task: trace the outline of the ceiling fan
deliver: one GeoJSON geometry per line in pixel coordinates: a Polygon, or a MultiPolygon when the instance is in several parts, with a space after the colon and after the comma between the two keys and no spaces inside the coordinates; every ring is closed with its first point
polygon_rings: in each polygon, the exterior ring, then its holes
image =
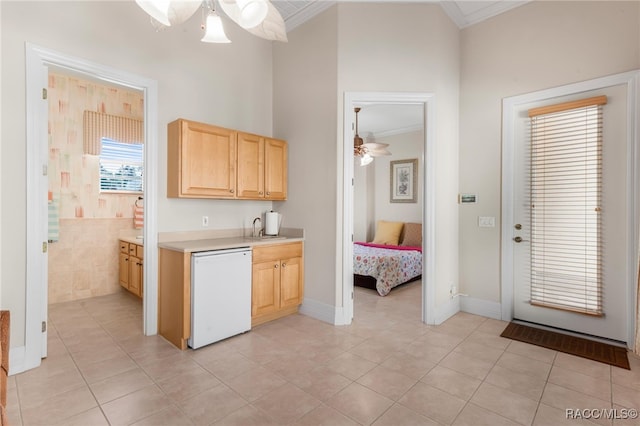
{"type": "Polygon", "coordinates": [[[374,157],[388,155],[392,155],[386,148],[390,145],[385,143],[369,142],[365,143],[358,133],[358,113],[361,111],[361,107],[355,107],[354,110],[356,115],[354,143],[354,156],[360,157],[360,165],[364,166],[372,162],[374,157]]]}

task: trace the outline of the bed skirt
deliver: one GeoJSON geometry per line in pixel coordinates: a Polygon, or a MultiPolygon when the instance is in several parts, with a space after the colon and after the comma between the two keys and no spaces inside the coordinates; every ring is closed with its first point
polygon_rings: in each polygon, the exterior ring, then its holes
{"type": "MultiPolygon", "coordinates": [[[[377,291],[376,282],[378,281],[374,277],[356,274],[353,274],[354,280],[354,286],[356,286],[371,289],[377,291]]],[[[401,284],[402,285],[421,279],[421,275],[419,275],[401,284]]]]}

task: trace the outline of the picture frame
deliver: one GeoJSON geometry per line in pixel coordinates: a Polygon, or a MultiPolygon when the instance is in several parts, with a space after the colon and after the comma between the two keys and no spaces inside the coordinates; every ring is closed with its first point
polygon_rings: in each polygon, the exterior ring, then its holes
{"type": "Polygon", "coordinates": [[[407,159],[403,160],[390,161],[390,203],[417,203],[417,181],[418,159],[407,159]]]}

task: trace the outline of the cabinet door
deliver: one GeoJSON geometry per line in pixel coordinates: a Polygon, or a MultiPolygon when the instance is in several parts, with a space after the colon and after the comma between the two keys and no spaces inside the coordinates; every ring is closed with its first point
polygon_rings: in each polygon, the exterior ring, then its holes
{"type": "Polygon", "coordinates": [[[181,132],[180,173],[182,179],[181,186],[181,192],[182,196],[207,197],[217,197],[231,198],[235,197],[236,181],[236,132],[227,129],[190,122],[183,120],[181,132]]]}
{"type": "Polygon", "coordinates": [[[130,291],[138,296],[142,295],[141,288],[142,290],[142,260],[136,257],[131,256],[129,259],[129,291],[130,291]]]}
{"type": "Polygon", "coordinates": [[[248,198],[253,199],[260,198],[264,198],[264,138],[256,135],[242,133],[238,133],[238,139],[237,146],[238,150],[237,161],[237,194],[238,198],[248,198]]]}
{"type": "Polygon", "coordinates": [[[287,197],[287,142],[280,140],[265,138],[265,198],[273,200],[285,200],[287,197]]]}
{"type": "MultiPolygon", "coordinates": [[[[129,287],[129,254],[120,252],[119,257],[119,281],[120,285],[126,289],[130,288],[129,287]]],[[[127,250],[128,252],[128,247],[127,250]]]]}
{"type": "Polygon", "coordinates": [[[253,317],[277,311],[279,309],[280,289],[280,265],[279,261],[267,261],[259,263],[253,264],[252,269],[252,317],[253,317]]]}
{"type": "Polygon", "coordinates": [[[282,308],[299,305],[301,303],[303,296],[303,284],[302,257],[294,257],[296,258],[282,259],[281,264],[280,302],[280,307],[282,308]]]}

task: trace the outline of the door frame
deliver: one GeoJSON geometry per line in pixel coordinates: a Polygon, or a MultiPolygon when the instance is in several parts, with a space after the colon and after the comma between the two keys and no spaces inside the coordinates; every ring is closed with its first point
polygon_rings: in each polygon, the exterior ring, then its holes
{"type": "Polygon", "coordinates": [[[410,104],[423,104],[424,145],[423,150],[424,162],[422,205],[423,235],[422,308],[422,321],[427,324],[435,324],[435,179],[436,152],[435,147],[435,129],[436,103],[435,94],[422,92],[345,92],[343,106],[343,144],[342,161],[343,165],[342,188],[342,204],[338,222],[342,224],[342,237],[340,242],[342,251],[341,265],[342,275],[342,315],[335,320],[335,324],[346,325],[351,323],[354,311],[353,304],[353,234],[354,230],[353,181],[354,176],[353,143],[354,130],[350,124],[354,122],[353,109],[355,104],[363,103],[410,104]]]}
{"type": "Polygon", "coordinates": [[[42,243],[47,241],[47,214],[46,197],[42,196],[40,178],[48,162],[47,138],[40,135],[47,135],[48,113],[42,112],[42,81],[47,81],[48,67],[52,66],[95,79],[141,91],[144,97],[145,165],[144,183],[145,193],[144,229],[143,233],[145,266],[144,270],[143,327],[145,335],[157,334],[157,250],[150,249],[157,246],[157,180],[158,134],[157,102],[158,96],[157,81],[79,58],[64,54],[30,43],[26,43],[26,103],[27,213],[26,305],[25,342],[24,358],[15,373],[39,366],[43,355],[41,322],[46,320],[48,297],[47,257],[40,255],[42,243]]]}
{"type": "Polygon", "coordinates": [[[514,270],[513,266],[514,248],[511,240],[515,223],[514,195],[515,161],[515,126],[518,106],[547,99],[620,85],[626,85],[627,90],[627,229],[631,234],[627,241],[627,269],[626,273],[627,303],[627,346],[633,347],[636,326],[635,319],[637,292],[636,276],[637,272],[638,239],[640,222],[640,196],[637,195],[640,190],[640,122],[637,117],[640,112],[640,70],[627,72],[516,96],[503,98],[502,157],[502,184],[501,275],[502,320],[509,321],[514,318],[514,270]]]}

